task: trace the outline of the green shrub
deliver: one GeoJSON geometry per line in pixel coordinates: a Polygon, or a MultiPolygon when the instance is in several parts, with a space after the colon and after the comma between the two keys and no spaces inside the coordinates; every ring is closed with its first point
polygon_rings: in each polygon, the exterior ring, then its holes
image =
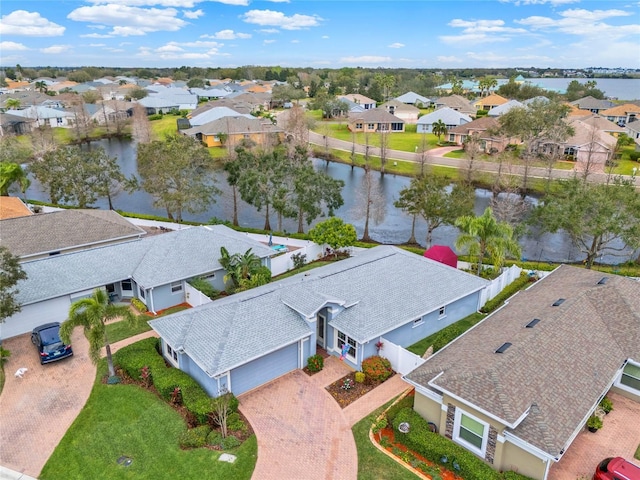
{"type": "Polygon", "coordinates": [[[131,303],[135,309],[142,313],[146,313],[148,310],[147,306],[140,300],[137,298],[131,298],[131,303]]]}
{"type": "Polygon", "coordinates": [[[230,435],[223,439],[221,443],[221,447],[225,450],[231,449],[237,447],[241,444],[240,440],[236,437],[232,435],[230,435]]]}
{"type": "Polygon", "coordinates": [[[613,410],[613,404],[611,400],[607,397],[606,396],[600,401],[599,406],[605,411],[603,412],[608,413],[613,410]]]}
{"type": "Polygon", "coordinates": [[[317,354],[308,358],[308,360],[307,367],[309,371],[313,373],[318,372],[322,370],[324,366],[324,360],[322,356],[318,354],[317,354]]]}
{"type": "Polygon", "coordinates": [[[233,431],[246,433],[248,430],[248,428],[244,421],[241,418],[239,413],[235,412],[229,415],[227,419],[227,426],[228,430],[233,431]]]}
{"type": "Polygon", "coordinates": [[[407,395],[401,400],[387,409],[386,414],[390,422],[393,422],[399,411],[400,411],[406,408],[413,408],[414,402],[414,395],[407,395]]]}
{"type": "Polygon", "coordinates": [[[393,375],[393,371],[389,360],[379,356],[372,356],[363,360],[362,365],[362,371],[366,376],[366,378],[372,381],[384,381],[393,375]]]}
{"type": "Polygon", "coordinates": [[[362,383],[365,381],[366,377],[366,376],[363,372],[357,371],[359,372],[355,372],[355,382],[358,383],[362,383]]]}
{"type": "Polygon", "coordinates": [[[488,301],[480,310],[483,313],[490,313],[501,306],[504,302],[514,294],[526,287],[530,280],[528,273],[523,271],[519,278],[506,287],[494,298],[488,301]]]}
{"type": "Polygon", "coordinates": [[[218,296],[220,292],[213,287],[207,280],[198,277],[188,281],[189,284],[209,298],[212,299],[218,296]]]}
{"type": "Polygon", "coordinates": [[[206,444],[210,446],[219,446],[222,444],[223,438],[221,432],[217,430],[212,430],[208,435],[206,440],[206,444]]]}
{"type": "Polygon", "coordinates": [[[211,404],[211,399],[201,386],[190,377],[187,376],[189,381],[186,381],[180,385],[182,397],[182,403],[187,410],[195,416],[199,424],[205,424],[208,420],[208,416],[212,409],[211,404]]]}
{"type": "Polygon", "coordinates": [[[161,397],[166,401],[170,401],[175,388],[179,388],[182,390],[183,386],[186,382],[184,380],[185,373],[177,369],[164,367],[166,368],[159,371],[152,371],[153,383],[161,397]]]}
{"type": "Polygon", "coordinates": [[[148,338],[130,345],[119,350],[113,355],[114,363],[133,379],[142,381],[141,372],[142,367],[148,366],[153,379],[156,371],[166,369],[164,361],[157,351],[158,338],[148,338]]]}
{"type": "Polygon", "coordinates": [[[633,151],[629,153],[629,159],[633,161],[640,161],[640,152],[636,151],[633,151]]]}
{"type": "Polygon", "coordinates": [[[160,120],[163,118],[163,114],[151,114],[153,115],[149,115],[148,118],[149,121],[160,120]]]}
{"type": "Polygon", "coordinates": [[[179,438],[179,443],[181,448],[199,448],[205,446],[207,442],[207,438],[212,429],[206,425],[202,425],[197,427],[190,429],[182,433],[179,438]]]}

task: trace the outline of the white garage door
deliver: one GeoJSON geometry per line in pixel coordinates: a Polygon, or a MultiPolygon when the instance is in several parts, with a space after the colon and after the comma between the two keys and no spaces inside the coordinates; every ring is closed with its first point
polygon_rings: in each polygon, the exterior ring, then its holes
{"type": "Polygon", "coordinates": [[[0,339],[8,338],[32,331],[35,326],[55,321],[62,322],[67,318],[71,302],[68,296],[65,296],[34,304],[23,306],[21,311],[8,319],[4,323],[0,323],[0,339]]]}

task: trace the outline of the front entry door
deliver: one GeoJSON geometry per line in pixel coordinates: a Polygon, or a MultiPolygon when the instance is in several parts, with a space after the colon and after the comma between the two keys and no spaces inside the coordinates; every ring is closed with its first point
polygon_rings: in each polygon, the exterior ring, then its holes
{"type": "Polygon", "coordinates": [[[325,348],[325,340],[326,320],[326,316],[322,314],[318,313],[317,318],[317,344],[324,348],[325,348]]]}

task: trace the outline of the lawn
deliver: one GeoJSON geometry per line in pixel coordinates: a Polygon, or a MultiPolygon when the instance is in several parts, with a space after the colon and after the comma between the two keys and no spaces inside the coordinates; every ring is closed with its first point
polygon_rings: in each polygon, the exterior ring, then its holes
{"type": "Polygon", "coordinates": [[[138,334],[151,330],[151,328],[148,323],[151,320],[187,309],[188,307],[180,305],[163,310],[159,315],[153,317],[143,314],[138,315],[135,323],[131,324],[125,321],[119,321],[107,324],[106,327],[107,337],[111,344],[138,334]]]}
{"type": "Polygon", "coordinates": [[[353,426],[352,430],[357,449],[358,457],[358,480],[414,480],[418,477],[377,449],[371,442],[368,435],[370,427],[378,415],[394,401],[392,401],[376,410],[353,426]]]}
{"type": "Polygon", "coordinates": [[[187,428],[183,418],[161,399],[148,391],[133,385],[103,385],[100,380],[106,372],[106,363],[103,359],[98,369],[97,380],[86,405],[65,435],[44,467],[39,478],[46,480],[94,479],[98,478],[121,479],[161,479],[165,478],[222,480],[231,478],[241,480],[251,478],[257,457],[257,442],[255,436],[231,452],[238,457],[234,465],[216,461],[221,452],[205,449],[181,450],[178,444],[178,435],[187,428]],[[134,460],[129,467],[119,465],[116,460],[123,455],[134,460]]]}
{"type": "Polygon", "coordinates": [[[417,355],[422,356],[431,345],[435,345],[435,351],[456,338],[486,317],[486,315],[479,313],[474,313],[470,315],[444,329],[429,336],[408,347],[407,350],[408,350],[417,355]]]}

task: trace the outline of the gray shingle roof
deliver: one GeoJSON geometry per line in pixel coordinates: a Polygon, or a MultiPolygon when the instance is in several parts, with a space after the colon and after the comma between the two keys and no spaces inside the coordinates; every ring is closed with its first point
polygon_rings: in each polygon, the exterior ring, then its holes
{"type": "Polygon", "coordinates": [[[446,125],[459,125],[459,124],[472,121],[471,117],[452,108],[448,107],[443,107],[419,118],[417,122],[419,124],[432,124],[441,119],[446,125]]]}
{"type": "Polygon", "coordinates": [[[349,120],[353,122],[357,120],[363,121],[365,123],[405,123],[403,120],[387,112],[386,110],[378,108],[366,110],[361,113],[355,113],[349,115],[349,120]]]}
{"type": "Polygon", "coordinates": [[[483,288],[487,282],[481,279],[417,255],[389,246],[380,246],[348,259],[216,301],[198,308],[152,321],[150,325],[175,348],[181,348],[210,375],[216,375],[274,349],[291,343],[311,333],[301,315],[310,317],[329,302],[347,307],[330,323],[358,341],[364,342],[406,323],[453,300],[483,288]]]}
{"type": "Polygon", "coordinates": [[[610,275],[606,285],[596,285],[604,274],[568,266],[561,266],[544,279],[512,298],[509,303],[429,359],[406,378],[427,388],[429,382],[512,424],[530,408],[525,420],[510,430],[514,435],[556,457],[566,448],[573,434],[613,379],[623,362],[630,358],[640,361],[640,281],[610,275]],[[503,354],[494,353],[505,341],[513,344],[503,354]],[[524,328],[534,317],[541,321],[534,328],[524,328]],[[560,297],[566,301],[556,308],[551,305],[560,297]]]}
{"type": "Polygon", "coordinates": [[[79,209],[81,210],[64,210],[3,220],[0,221],[0,245],[5,246],[15,255],[26,257],[39,254],[60,251],[80,246],[87,246],[119,240],[135,238],[145,234],[144,230],[128,221],[116,212],[107,210],[79,209]]]}
{"type": "Polygon", "coordinates": [[[220,247],[225,246],[230,254],[246,252],[249,248],[261,258],[269,257],[274,253],[270,248],[222,225],[194,227],[141,239],[23,263],[22,267],[28,275],[27,279],[18,284],[18,300],[24,305],[89,289],[129,278],[147,288],[154,287],[196,276],[219,269],[220,247]]]}

